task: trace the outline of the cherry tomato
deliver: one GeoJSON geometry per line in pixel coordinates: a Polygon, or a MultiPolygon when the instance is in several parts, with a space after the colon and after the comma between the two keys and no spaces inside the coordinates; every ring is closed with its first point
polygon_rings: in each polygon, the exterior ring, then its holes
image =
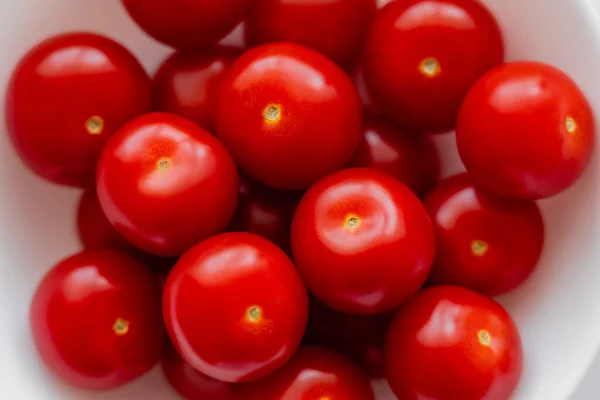
{"type": "Polygon", "coordinates": [[[308,344],[325,346],[339,352],[357,364],[370,378],[379,379],[384,377],[384,355],[383,350],[384,336],[393,314],[389,313],[365,316],[340,313],[331,309],[315,298],[311,298],[308,325],[304,339],[304,343],[308,344]]]}
{"type": "Polygon", "coordinates": [[[292,250],[296,264],[310,291],[327,305],[338,311],[354,314],[373,314],[391,310],[399,306],[419,289],[426,279],[434,259],[435,247],[434,233],[430,219],[417,197],[402,183],[390,176],[375,169],[358,168],[339,171],[321,180],[310,189],[300,202],[292,224],[292,250]]]}
{"type": "Polygon", "coordinates": [[[391,175],[404,183],[415,193],[419,196],[423,196],[433,187],[440,177],[440,161],[438,152],[430,137],[425,135],[418,135],[405,132],[397,128],[381,117],[375,116],[367,116],[364,122],[362,139],[354,155],[349,164],[352,167],[368,167],[378,169],[391,175]]]}
{"type": "Polygon", "coordinates": [[[432,284],[450,284],[465,287],[490,296],[498,295],[514,289],[528,278],[536,266],[542,251],[544,240],[544,225],[540,211],[533,201],[507,199],[481,188],[465,173],[443,180],[426,198],[424,204],[433,222],[436,233],[437,251],[435,263],[429,279],[432,284]]]}
{"type": "Polygon", "coordinates": [[[461,158],[474,179],[481,185],[504,196],[525,199],[538,199],[552,196],[570,187],[580,176],[588,164],[593,151],[595,126],[593,113],[583,93],[569,77],[554,67],[539,62],[517,62],[506,64],[493,70],[478,81],[468,94],[461,109],[457,126],[457,142],[461,158]]]}
{"type": "Polygon", "coordinates": [[[149,110],[151,105],[150,80],[143,68],[131,53],[119,44],[105,37],[86,33],[71,33],[53,37],[42,42],[28,52],[16,67],[7,89],[5,117],[10,137],[20,157],[38,175],[53,182],[70,186],[89,187],[94,181],[97,160],[108,138],[125,123],[149,110]]]}
{"type": "Polygon", "coordinates": [[[227,229],[229,231],[251,232],[263,236],[276,244],[287,253],[291,255],[290,234],[291,224],[297,206],[301,197],[300,193],[276,191],[240,174],[239,199],[238,207],[227,229]]]}
{"type": "Polygon", "coordinates": [[[366,85],[373,100],[382,111],[396,122],[407,128],[426,131],[446,131],[454,128],[461,103],[470,88],[481,75],[503,62],[504,52],[502,35],[494,18],[480,1],[464,0],[408,0],[390,2],[377,15],[367,40],[364,61],[364,76],[366,85]]]}
{"type": "Polygon", "coordinates": [[[144,0],[122,0],[124,6],[131,17],[145,32],[155,39],[170,46],[181,49],[191,49],[213,45],[225,36],[243,20],[247,13],[248,7],[252,0],[154,0],[150,1],[144,0]]]}
{"type": "Polygon", "coordinates": [[[377,8],[377,0],[332,0],[328,1],[284,0],[254,0],[246,25],[246,38],[251,46],[276,42],[293,42],[313,49],[320,52],[346,69],[352,69],[361,57],[368,30],[377,8]]]}
{"type": "Polygon", "coordinates": [[[161,314],[161,292],[157,279],[134,259],[123,253],[111,250],[89,250],[77,254],[62,261],[49,271],[39,285],[32,301],[30,319],[34,342],[43,360],[56,375],[72,385],[87,389],[102,390],[112,389],[132,381],[150,370],[159,360],[165,338],[165,334],[161,314]]]}
{"type": "Polygon", "coordinates": [[[214,134],[214,130],[218,87],[234,60],[239,56],[240,50],[232,47],[218,46],[199,53],[176,52],[163,63],[159,68],[153,79],[153,97],[156,110],[173,113],[186,118],[214,134]]]}
{"type": "Polygon", "coordinates": [[[520,337],[517,328],[508,313],[493,300],[463,288],[448,286],[442,286],[424,290],[401,310],[392,323],[386,338],[386,372],[388,381],[396,396],[403,400],[508,400],[520,378],[522,367],[522,350],[520,337]]]}
{"type": "Polygon", "coordinates": [[[184,118],[164,113],[151,113],[134,120],[121,129],[107,145],[101,157],[98,167],[97,190],[102,209],[117,231],[142,250],[160,256],[178,256],[201,240],[225,229],[235,211],[238,195],[238,179],[236,166],[224,147],[210,134],[184,118]]]}
{"type": "Polygon", "coordinates": [[[289,363],[273,374],[259,381],[244,385],[238,389],[239,399],[250,400],[320,400],[327,399],[360,400],[376,400],[368,380],[357,367],[344,357],[326,348],[307,346],[299,349],[289,363]]]}
{"type": "Polygon", "coordinates": [[[192,368],[189,364],[184,361],[172,345],[167,345],[161,360],[162,370],[167,380],[173,389],[177,391],[183,398],[190,400],[234,400],[233,390],[231,384],[219,381],[209,377],[192,368]]]}
{"type": "Polygon", "coordinates": [[[293,264],[283,251],[267,240],[257,235],[248,233],[226,233],[207,239],[186,252],[180,259],[167,280],[164,294],[163,311],[170,336],[183,358],[194,368],[207,375],[219,380],[229,382],[246,382],[260,378],[278,369],[288,361],[299,346],[307,323],[308,313],[308,300],[306,290],[293,264]]]}
{"type": "Polygon", "coordinates": [[[352,155],[359,141],[362,115],[360,99],[351,79],[339,68],[323,56],[309,49],[292,44],[281,43],[262,46],[248,51],[235,62],[229,75],[223,82],[217,108],[217,133],[245,173],[265,184],[280,189],[305,189],[322,177],[344,166],[352,155]]]}

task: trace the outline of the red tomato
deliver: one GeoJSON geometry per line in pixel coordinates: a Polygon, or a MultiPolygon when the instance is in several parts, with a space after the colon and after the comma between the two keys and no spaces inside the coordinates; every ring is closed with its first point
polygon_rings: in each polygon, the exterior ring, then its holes
{"type": "Polygon", "coordinates": [[[419,196],[423,196],[433,187],[440,177],[440,160],[436,147],[429,136],[413,134],[400,130],[381,117],[367,116],[363,128],[363,137],[349,165],[353,167],[368,167],[378,169],[391,175],[404,183],[415,193],[419,196]]]}
{"type": "Polygon", "coordinates": [[[383,112],[399,124],[408,128],[427,131],[447,131],[454,127],[461,103],[469,89],[482,74],[503,62],[504,52],[502,35],[494,18],[480,1],[464,0],[408,0],[391,2],[380,11],[375,20],[367,40],[364,62],[364,79],[371,97],[383,112]]]}
{"type": "Polygon", "coordinates": [[[345,68],[350,69],[355,66],[361,56],[368,30],[377,8],[377,0],[331,0],[327,1],[285,0],[254,0],[246,25],[246,38],[251,46],[268,43],[279,42],[293,42],[313,49],[318,51],[345,68]]]}
{"type": "Polygon", "coordinates": [[[344,166],[352,155],[359,141],[362,112],[360,99],[351,79],[339,68],[323,56],[309,49],[291,44],[271,44],[250,50],[235,62],[229,75],[222,84],[217,111],[217,132],[238,163],[247,174],[267,185],[281,189],[305,189],[322,177],[344,166]]]}
{"type": "Polygon", "coordinates": [[[311,297],[308,326],[304,339],[304,343],[325,346],[341,353],[358,365],[370,378],[379,379],[384,377],[384,361],[383,346],[385,333],[393,315],[389,313],[366,316],[345,314],[334,311],[316,299],[311,297]]]}
{"type": "Polygon", "coordinates": [[[309,290],[330,307],[338,311],[354,314],[371,314],[392,310],[400,305],[417,291],[425,281],[434,259],[435,240],[431,222],[419,199],[402,183],[390,176],[377,170],[365,168],[342,170],[323,179],[313,186],[301,200],[293,221],[291,238],[294,258],[309,290]]]}
{"type": "Polygon", "coordinates": [[[512,319],[502,307],[491,299],[462,288],[446,286],[424,290],[401,310],[392,323],[386,338],[386,370],[388,382],[397,397],[403,400],[507,400],[517,385],[522,371],[522,352],[520,336],[512,319]]]}
{"type": "Polygon", "coordinates": [[[322,400],[326,399],[355,400],[376,400],[368,380],[357,367],[344,357],[328,349],[319,347],[301,347],[289,363],[273,374],[259,381],[244,385],[238,389],[239,399],[250,400],[322,400]]]}
{"type": "Polygon", "coordinates": [[[300,193],[279,191],[272,189],[241,175],[239,190],[239,204],[227,230],[232,231],[251,232],[264,237],[276,244],[287,253],[291,254],[290,235],[291,224],[297,206],[301,197],[300,193]]]}
{"type": "Polygon", "coordinates": [[[232,47],[221,46],[212,48],[200,53],[194,53],[176,52],[164,62],[155,75],[153,81],[153,97],[156,111],[172,112],[186,118],[214,134],[214,130],[218,87],[233,62],[240,55],[240,50],[232,47]]]}
{"type": "Polygon", "coordinates": [[[481,188],[465,173],[443,180],[427,197],[424,204],[433,222],[436,233],[437,255],[429,281],[434,284],[450,284],[468,288],[490,296],[502,294],[515,288],[527,279],[537,264],[544,244],[544,225],[540,211],[536,204],[531,201],[507,199],[481,188]]]}
{"type": "Polygon", "coordinates": [[[535,62],[514,62],[498,67],[479,80],[469,93],[461,109],[457,126],[457,142],[461,158],[474,179],[481,185],[506,197],[537,199],[552,196],[570,187],[580,176],[588,164],[594,147],[595,124],[592,110],[583,93],[567,75],[552,66],[535,62]]]}
{"type": "Polygon", "coordinates": [[[308,302],[306,290],[292,262],[278,247],[258,235],[247,233],[226,233],[203,241],[182,256],[168,278],[164,292],[163,311],[170,336],[180,353],[192,367],[213,378],[228,382],[246,382],[260,378],[278,369],[288,361],[299,346],[307,323],[308,313],[308,302]]]}
{"type": "Polygon", "coordinates": [[[132,54],[119,44],[105,37],[84,33],[71,33],[50,38],[30,50],[15,68],[7,90],[5,116],[10,137],[21,158],[37,175],[56,183],[87,188],[93,184],[98,157],[108,138],[127,121],[149,110],[151,102],[149,77],[132,54]]]}
{"type": "Polygon", "coordinates": [[[98,164],[97,191],[104,212],[118,232],[142,250],[160,256],[178,256],[201,240],[225,229],[235,211],[238,195],[238,179],[236,166],[224,147],[210,134],[184,118],[164,113],[151,113],[134,120],[121,129],[107,145],[98,164]]]}
{"type": "Polygon", "coordinates": [[[184,361],[172,345],[168,345],[165,349],[161,362],[162,371],[170,385],[183,397],[190,400],[233,400],[233,390],[231,384],[219,381],[209,377],[192,368],[189,364],[184,361]]]}
{"type": "Polygon", "coordinates": [[[176,48],[198,48],[213,45],[228,34],[231,30],[243,20],[247,13],[248,7],[252,0],[136,0],[122,0],[127,12],[144,31],[155,39],[163,43],[176,48]]]}
{"type": "Polygon", "coordinates": [[[108,390],[130,382],[150,370],[160,358],[165,336],[160,307],[161,293],[157,279],[139,263],[125,254],[111,250],[89,250],[77,254],[62,261],[49,271],[39,285],[32,301],[30,319],[35,344],[43,360],[56,375],[72,385],[87,389],[108,390]]]}

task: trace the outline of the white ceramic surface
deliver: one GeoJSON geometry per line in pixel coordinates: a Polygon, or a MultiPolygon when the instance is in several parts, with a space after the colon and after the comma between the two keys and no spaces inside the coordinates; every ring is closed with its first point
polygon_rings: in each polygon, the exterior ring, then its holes
{"type": "MultiPolygon", "coordinates": [[[[531,280],[515,293],[501,299],[515,318],[522,332],[525,351],[525,373],[514,400],[567,400],[585,373],[600,345],[600,192],[599,165],[596,156],[583,179],[568,192],[541,203],[547,224],[547,245],[540,267],[531,280]]],[[[53,378],[39,362],[32,346],[27,319],[29,302],[38,280],[53,263],[79,248],[74,227],[77,190],[53,186],[33,176],[16,157],[6,136],[4,124],[0,125],[0,272],[0,398],[13,400],[90,399],[169,399],[177,397],[164,384],[158,370],[122,389],[106,394],[87,393],[70,388],[53,378]]],[[[572,76],[587,94],[600,120],[600,18],[593,6],[600,0],[484,0],[498,17],[505,34],[508,60],[531,59],[545,61],[560,67],[572,76]]],[[[0,8],[0,89],[3,93],[11,70],[18,59],[29,47],[47,36],[69,30],[89,30],[103,33],[121,41],[140,57],[151,72],[170,50],[151,41],[130,21],[117,0],[2,0],[0,8]]],[[[444,152],[444,164],[448,175],[460,168],[452,136],[438,138],[444,152]]],[[[382,394],[379,399],[389,400],[394,396],[382,394]]],[[[2,95],[0,108],[5,107],[2,95]]]]}

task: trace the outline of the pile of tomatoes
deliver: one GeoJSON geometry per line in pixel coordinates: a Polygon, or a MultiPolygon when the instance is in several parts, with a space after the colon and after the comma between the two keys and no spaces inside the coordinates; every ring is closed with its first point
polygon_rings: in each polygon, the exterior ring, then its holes
{"type": "Polygon", "coordinates": [[[31,171],[52,182],[84,189],[78,212],[78,231],[85,249],[53,266],[39,285],[31,306],[32,336],[42,359],[58,377],[80,388],[99,390],[115,389],[145,374],[159,362],[172,386],[188,399],[227,400],[374,400],[370,380],[384,377],[400,400],[506,400],[514,392],[522,371],[522,349],[517,327],[506,311],[490,297],[514,290],[532,274],[544,246],[544,222],[535,201],[564,191],[578,179],[589,162],[594,144],[594,118],[587,100],[575,83],[557,68],[538,62],[505,62],[501,29],[487,7],[475,0],[395,0],[383,6],[375,0],[121,0],[133,20],[153,38],[176,49],[151,78],[129,51],[109,38],[89,33],[68,33],[45,40],[29,51],[16,67],[7,91],[6,122],[15,149],[31,171]],[[440,180],[440,161],[430,135],[454,130],[459,152],[467,172],[440,180]],[[244,21],[246,49],[219,45],[219,40],[244,21]],[[361,74],[369,98],[360,95],[354,80],[361,74]]]}

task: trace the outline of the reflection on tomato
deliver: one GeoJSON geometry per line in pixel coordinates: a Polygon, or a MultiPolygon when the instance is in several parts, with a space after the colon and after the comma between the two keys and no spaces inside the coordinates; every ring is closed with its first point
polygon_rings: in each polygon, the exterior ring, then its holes
{"type": "Polygon", "coordinates": [[[437,251],[436,259],[429,281],[434,284],[450,284],[465,287],[490,296],[498,295],[512,290],[528,278],[537,264],[543,247],[544,239],[544,225],[540,211],[536,204],[531,201],[503,198],[476,185],[466,173],[443,180],[427,197],[424,202],[432,220],[436,234],[437,251]]]}
{"type": "Polygon", "coordinates": [[[326,304],[337,311],[355,314],[371,314],[389,311],[399,306],[417,291],[425,281],[432,265],[435,251],[434,233],[428,215],[418,199],[407,186],[385,173],[369,168],[356,168],[343,170],[330,175],[311,187],[300,202],[292,226],[292,248],[297,267],[310,291],[326,304]]]}
{"type": "Polygon", "coordinates": [[[126,254],[111,250],[90,250],[79,253],[60,262],[46,274],[37,289],[31,305],[30,319],[34,342],[41,357],[54,374],[72,385],[86,389],[101,390],[112,389],[130,382],[148,371],[158,362],[166,337],[160,309],[161,293],[157,279],[142,265],[126,254]]]}
{"type": "Polygon", "coordinates": [[[39,176],[56,183],[86,188],[93,185],[98,158],[109,137],[125,123],[149,110],[151,105],[150,79],[140,64],[128,50],[112,40],[98,35],[86,33],[70,33],[50,38],[40,43],[25,55],[15,69],[7,89],[5,117],[10,138],[23,161],[39,176]]]}
{"type": "Polygon", "coordinates": [[[151,113],[132,121],[119,131],[106,147],[98,164],[97,192],[104,212],[117,231],[139,248],[151,254],[168,257],[177,256],[201,240],[224,230],[236,209],[238,194],[238,179],[236,166],[223,145],[207,132],[186,119],[167,113],[151,113]]]}
{"type": "Polygon", "coordinates": [[[450,286],[442,286],[424,290],[399,312],[392,323],[386,338],[386,375],[391,388],[399,399],[408,400],[507,400],[518,384],[522,369],[522,354],[521,341],[517,328],[509,315],[499,304],[488,298],[466,289],[450,286]]]}
{"type": "Polygon", "coordinates": [[[278,369],[290,359],[300,344],[307,323],[308,313],[308,300],[306,290],[293,264],[287,255],[271,242],[257,235],[248,233],[225,233],[203,241],[191,249],[182,256],[168,278],[164,291],[163,311],[167,328],[175,346],[183,357],[192,367],[213,378],[228,382],[245,382],[261,378],[278,369]]]}

